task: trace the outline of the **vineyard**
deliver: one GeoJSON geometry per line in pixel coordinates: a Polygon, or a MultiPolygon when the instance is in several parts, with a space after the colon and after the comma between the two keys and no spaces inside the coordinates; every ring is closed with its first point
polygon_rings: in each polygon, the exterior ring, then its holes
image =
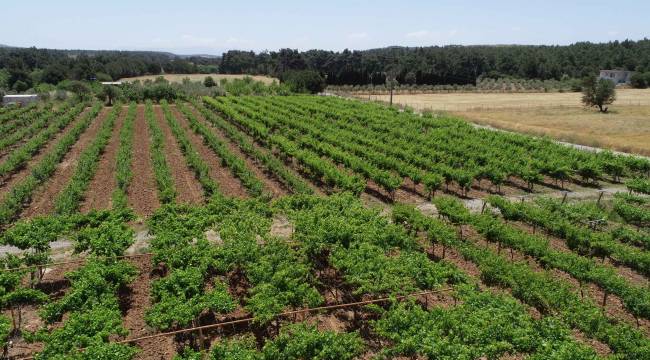
{"type": "Polygon", "coordinates": [[[96,102],[55,102],[19,108],[0,108],[0,290],[2,359],[375,359],[395,358],[492,359],[650,359],[650,161],[646,158],[580,150],[542,138],[476,128],[462,120],[329,96],[220,96],[104,106],[96,102]]]}

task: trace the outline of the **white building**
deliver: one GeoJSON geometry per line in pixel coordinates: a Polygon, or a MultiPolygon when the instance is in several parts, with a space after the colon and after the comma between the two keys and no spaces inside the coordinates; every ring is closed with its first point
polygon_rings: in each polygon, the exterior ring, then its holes
{"type": "Polygon", "coordinates": [[[3,106],[14,104],[23,106],[38,101],[38,95],[32,94],[21,94],[19,95],[5,95],[2,102],[3,106]]]}
{"type": "Polygon", "coordinates": [[[606,79],[612,81],[617,85],[622,84],[629,84],[633,73],[632,71],[618,70],[601,70],[600,72],[599,79],[606,79]]]}

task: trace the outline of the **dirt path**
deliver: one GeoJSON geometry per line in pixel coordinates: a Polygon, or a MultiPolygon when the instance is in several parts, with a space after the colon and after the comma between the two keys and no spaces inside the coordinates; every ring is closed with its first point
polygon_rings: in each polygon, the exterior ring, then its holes
{"type": "Polygon", "coordinates": [[[57,134],[38,152],[26,163],[25,167],[10,175],[1,180],[0,181],[0,198],[2,198],[17,184],[29,175],[34,167],[36,165],[53,149],[61,138],[71,131],[71,130],[87,113],[91,109],[87,107],[72,121],[61,131],[57,134]]]}
{"type": "Polygon", "coordinates": [[[195,177],[193,172],[189,167],[167,122],[164,118],[161,106],[154,106],[154,111],[158,120],[158,123],[164,135],[164,144],[166,157],[174,182],[177,193],[176,200],[179,203],[199,204],[203,202],[204,196],[202,187],[195,177]]]}
{"type": "Polygon", "coordinates": [[[85,198],[81,205],[81,213],[87,213],[93,209],[110,209],[112,205],[112,193],[117,187],[117,181],[115,176],[117,151],[119,146],[119,134],[127,113],[126,107],[123,107],[115,123],[110,140],[105,149],[99,161],[98,168],[85,193],[85,198]]]}
{"type": "Polygon", "coordinates": [[[144,113],[144,105],[138,105],[134,125],[134,134],[132,168],[133,176],[128,191],[128,205],[139,215],[143,217],[150,216],[156,209],[160,207],[160,203],[157,194],[157,189],[151,161],[150,150],[149,151],[150,143],[149,132],[144,113]]]}
{"type": "MultiPolygon", "coordinates": [[[[249,195],[239,179],[234,176],[228,167],[222,165],[222,161],[209,146],[204,143],[203,137],[199,135],[190,129],[188,121],[178,110],[175,106],[171,109],[181,125],[187,133],[189,138],[196,150],[201,156],[204,161],[209,165],[211,178],[217,182],[222,193],[227,196],[242,198],[247,198],[249,195]]],[[[202,119],[197,115],[198,120],[202,119]]]]}
{"type": "MultiPolygon", "coordinates": [[[[151,262],[151,257],[140,257],[128,260],[138,269],[138,275],[134,281],[129,284],[127,291],[121,296],[125,310],[123,321],[124,327],[128,330],[129,334],[126,338],[134,338],[153,334],[155,331],[149,328],[146,324],[144,317],[146,312],[151,306],[151,287],[153,279],[152,273],[153,269],[151,262]]],[[[136,344],[141,350],[136,357],[136,359],[171,359],[176,353],[176,348],[172,337],[160,337],[142,341],[136,344]]]]}
{"type": "Polygon", "coordinates": [[[37,216],[50,214],[54,209],[54,202],[57,196],[65,187],[73,176],[78,160],[82,152],[92,143],[109,113],[110,109],[105,107],[101,111],[97,118],[95,118],[86,131],[82,134],[77,142],[72,147],[58,166],[53,175],[34,195],[30,204],[23,213],[22,217],[29,218],[37,216]]]}

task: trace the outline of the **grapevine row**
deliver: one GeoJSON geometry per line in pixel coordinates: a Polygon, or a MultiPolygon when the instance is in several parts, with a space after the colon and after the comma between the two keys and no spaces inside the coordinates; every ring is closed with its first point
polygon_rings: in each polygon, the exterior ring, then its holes
{"type": "MultiPolygon", "coordinates": [[[[190,103],[213,125],[224,131],[227,137],[238,145],[242,152],[264,165],[265,169],[275,176],[278,179],[289,189],[295,193],[311,193],[314,191],[304,181],[287,169],[281,161],[271,154],[258,150],[237,128],[213,113],[206,108],[199,102],[192,99],[190,103]]],[[[186,117],[189,112],[185,111],[186,117]]]]}
{"type": "Polygon", "coordinates": [[[73,128],[60,139],[54,147],[32,170],[31,174],[15,186],[5,197],[0,205],[0,226],[10,224],[22,209],[24,203],[30,200],[32,194],[38,186],[42,184],[55,172],[57,165],[64,157],[83,132],[85,131],[99,112],[102,104],[96,103],[73,128]]]}
{"type": "Polygon", "coordinates": [[[128,191],[133,175],[132,169],[134,130],[134,125],[137,109],[137,104],[133,101],[129,106],[121,129],[119,135],[119,144],[116,157],[116,174],[115,172],[117,187],[112,195],[113,208],[123,209],[127,207],[127,197],[128,191]]]}

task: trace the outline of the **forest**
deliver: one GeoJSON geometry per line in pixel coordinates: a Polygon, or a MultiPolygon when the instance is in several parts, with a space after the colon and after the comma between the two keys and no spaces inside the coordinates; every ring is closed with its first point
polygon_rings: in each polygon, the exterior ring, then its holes
{"type": "Polygon", "coordinates": [[[417,85],[474,84],[481,78],[499,79],[504,77],[541,80],[579,78],[595,74],[601,69],[623,69],[644,72],[650,72],[650,39],[636,41],[627,40],[605,43],[582,42],[564,46],[508,45],[406,47],[393,47],[365,50],[345,50],[338,52],[323,50],[302,51],[291,49],[259,52],[235,50],[226,51],[221,57],[195,56],[183,56],[159,52],[54,50],[45,49],[0,47],[0,88],[24,91],[41,83],[57,84],[64,79],[83,80],[116,80],[123,77],[169,73],[211,73],[271,75],[282,79],[287,72],[298,70],[312,70],[321,74],[329,85],[351,85],[384,84],[389,76],[401,84],[417,85]]]}

